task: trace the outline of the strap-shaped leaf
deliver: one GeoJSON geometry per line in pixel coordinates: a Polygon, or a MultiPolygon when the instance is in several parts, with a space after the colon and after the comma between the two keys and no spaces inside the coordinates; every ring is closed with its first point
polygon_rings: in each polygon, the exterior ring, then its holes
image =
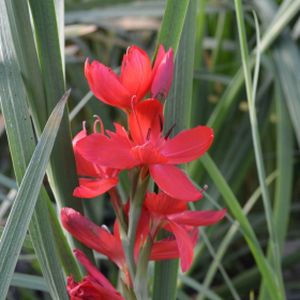
{"type": "Polygon", "coordinates": [[[17,260],[29,225],[42,184],[50,156],[60,124],[63,115],[65,104],[70,92],[68,91],[59,102],[51,114],[31,159],[19,189],[0,240],[0,265],[1,273],[0,288],[1,292],[0,299],[5,299],[17,260]]]}
{"type": "MultiPolygon", "coordinates": [[[[165,115],[165,129],[167,130],[176,122],[174,133],[189,127],[192,96],[193,73],[194,61],[195,35],[197,4],[195,0],[188,1],[184,0],[168,0],[165,13],[159,36],[158,43],[162,43],[167,48],[171,46],[176,54],[174,78],[172,85],[166,104],[165,115]]],[[[169,260],[155,263],[155,275],[153,293],[153,300],[171,300],[176,298],[178,266],[178,260],[169,260]]]]}

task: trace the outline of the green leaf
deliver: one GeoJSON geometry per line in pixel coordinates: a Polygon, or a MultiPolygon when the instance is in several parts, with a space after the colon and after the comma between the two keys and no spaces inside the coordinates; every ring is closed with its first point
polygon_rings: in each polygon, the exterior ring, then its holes
{"type": "Polygon", "coordinates": [[[45,281],[42,277],[34,275],[23,274],[19,273],[14,273],[12,278],[11,285],[12,286],[27,288],[33,290],[41,291],[45,292],[49,292],[49,290],[45,281]]]}
{"type": "MultiPolygon", "coordinates": [[[[59,127],[64,110],[65,104],[70,92],[67,92],[54,109],[47,123],[36,148],[34,152],[22,181],[1,237],[0,244],[0,266],[2,274],[6,274],[0,279],[0,286],[1,294],[0,299],[5,299],[16,263],[29,225],[42,184],[46,169],[59,127]]],[[[59,295],[60,299],[64,296],[63,295],[59,295]]]]}
{"type": "MultiPolygon", "coordinates": [[[[59,34],[57,20],[59,20],[59,25],[63,24],[61,20],[63,16],[61,9],[57,17],[54,0],[47,0],[43,1],[35,0],[30,0],[29,2],[32,14],[37,47],[37,53],[40,64],[42,81],[45,93],[46,104],[44,108],[48,116],[65,89],[64,69],[61,50],[63,51],[62,38],[59,34]]],[[[71,134],[68,114],[68,110],[66,109],[62,119],[62,123],[60,127],[50,160],[50,165],[46,172],[59,209],[65,206],[71,207],[83,214],[83,208],[81,199],[73,197],[73,190],[78,184],[73,150],[71,140],[71,134]]],[[[74,247],[81,249],[93,260],[93,256],[92,251],[70,236],[70,241],[74,247]]],[[[19,27],[19,34],[22,34],[22,28],[19,27]]],[[[41,128],[45,124],[40,124],[41,128]]]]}
{"type": "Polygon", "coordinates": [[[202,294],[206,299],[215,300],[220,300],[223,298],[221,298],[216,294],[212,291],[211,291],[206,287],[198,282],[194,279],[185,275],[181,274],[179,277],[182,282],[187,286],[197,291],[197,292],[202,294]]]}
{"type": "MultiPolygon", "coordinates": [[[[187,12],[188,11],[189,1],[185,0],[168,0],[166,6],[164,15],[158,37],[157,45],[163,44],[165,47],[167,49],[171,47],[173,48],[175,55],[178,49],[181,36],[187,12]]],[[[193,0],[189,2],[195,2],[193,0]]]]}
{"type": "MultiPolygon", "coordinates": [[[[241,0],[235,0],[235,4],[237,21],[239,36],[243,69],[244,73],[247,96],[252,137],[254,149],[257,170],[259,181],[262,191],[262,196],[266,220],[270,237],[270,241],[271,245],[270,250],[270,262],[274,270],[274,276],[276,276],[279,283],[280,281],[280,286],[277,291],[279,296],[280,294],[283,298],[284,292],[282,277],[280,255],[278,241],[274,223],[272,216],[272,212],[271,201],[268,188],[265,183],[265,169],[263,161],[263,154],[260,140],[255,103],[257,82],[260,63],[260,43],[258,22],[255,17],[257,32],[257,44],[256,59],[254,77],[254,81],[252,81],[251,74],[251,69],[249,60],[246,31],[245,30],[245,25],[241,0]]],[[[271,291],[272,287],[268,285],[268,290],[271,291]]],[[[266,286],[270,283],[265,280],[266,286]]]]}
{"type": "Polygon", "coordinates": [[[262,275],[265,279],[272,299],[282,299],[280,295],[280,286],[276,278],[273,273],[274,273],[268,262],[264,256],[263,252],[254,232],[247,218],[244,214],[240,205],[238,201],[222,175],[213,161],[207,153],[201,159],[203,165],[220,192],[227,206],[235,218],[235,219],[239,221],[243,234],[256,261],[257,265],[262,275]]]}
{"type": "MultiPolygon", "coordinates": [[[[284,14],[276,16],[276,22],[279,26],[274,27],[272,20],[274,17],[274,6],[266,1],[254,0],[255,4],[259,7],[257,10],[259,14],[263,14],[261,19],[265,21],[267,27],[262,37],[260,49],[262,53],[269,49],[272,44],[276,39],[280,35],[284,29],[286,25],[300,9],[300,1],[294,1],[295,5],[293,10],[289,10],[284,14]]],[[[210,116],[207,125],[214,128],[216,134],[220,129],[232,105],[240,98],[236,97],[238,93],[241,89],[244,82],[243,70],[241,67],[236,73],[231,82],[226,89],[213,112],[210,116]]],[[[254,54],[252,53],[249,60],[249,67],[252,68],[254,67],[254,54]]],[[[299,117],[297,120],[294,112],[293,122],[299,122],[299,117]]],[[[300,135],[298,138],[299,145],[300,143],[300,135]]],[[[292,106],[290,110],[293,114],[292,106]]],[[[293,105],[297,106],[294,101],[293,105]]],[[[284,82],[288,82],[286,79],[284,82]]],[[[287,45],[285,47],[289,47],[287,45]]]]}
{"type": "MultiPolygon", "coordinates": [[[[206,273],[205,278],[203,282],[203,287],[207,289],[210,285],[216,273],[217,269],[230,245],[230,243],[240,228],[240,225],[238,221],[235,221],[231,226],[224,237],[220,243],[216,254],[206,273]]],[[[243,208],[243,213],[247,216],[250,211],[256,203],[261,196],[261,189],[259,186],[250,197],[246,203],[243,208]]],[[[278,172],[274,171],[267,179],[265,183],[270,184],[274,181],[276,177],[278,172]]],[[[200,294],[197,300],[202,300],[205,298],[200,294]]]]}
{"type": "MultiPolygon", "coordinates": [[[[4,2],[0,1],[0,6],[2,14],[0,28],[0,95],[1,109],[5,120],[7,136],[16,178],[19,184],[22,179],[35,147],[35,139],[26,101],[26,96],[19,68],[17,62],[9,22],[13,20],[13,16],[9,15],[4,2]]],[[[57,295],[62,295],[62,297],[66,294],[64,285],[65,283],[64,275],[56,249],[54,241],[54,237],[49,230],[51,226],[47,207],[48,195],[43,187],[40,196],[35,208],[29,230],[33,245],[46,280],[53,298],[57,298],[57,295]],[[43,231],[39,230],[42,225],[43,231]]]]}
{"type": "MultiPolygon", "coordinates": [[[[159,36],[158,43],[162,43],[166,48],[171,47],[176,51],[178,49],[175,60],[175,67],[173,83],[166,103],[165,114],[165,120],[164,129],[167,131],[175,122],[176,126],[173,134],[190,126],[190,120],[192,97],[194,57],[195,41],[195,33],[197,6],[197,0],[187,1],[177,0],[179,1],[168,0],[166,10],[159,36]]],[[[178,267],[178,260],[170,260],[155,263],[155,275],[153,291],[153,299],[158,300],[171,300],[176,298],[176,290],[178,267]]]]}

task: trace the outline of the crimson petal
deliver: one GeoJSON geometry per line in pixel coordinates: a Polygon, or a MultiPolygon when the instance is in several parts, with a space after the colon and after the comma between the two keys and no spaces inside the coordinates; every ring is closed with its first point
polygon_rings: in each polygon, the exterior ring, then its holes
{"type": "Polygon", "coordinates": [[[138,164],[137,162],[131,154],[131,148],[126,138],[115,133],[109,138],[101,134],[94,133],[79,141],[77,145],[77,151],[86,159],[92,161],[96,164],[102,165],[108,167],[122,169],[129,169],[138,164]]]}
{"type": "Polygon", "coordinates": [[[170,197],[164,193],[160,192],[162,193],[157,194],[153,193],[148,193],[145,200],[144,204],[147,208],[152,214],[165,215],[175,214],[186,210],[187,208],[187,202],[183,201],[170,197]]]}
{"type": "Polygon", "coordinates": [[[214,211],[187,211],[180,213],[175,214],[168,216],[168,220],[169,219],[178,224],[194,226],[206,226],[214,224],[218,222],[222,219],[223,219],[226,213],[226,209],[222,209],[224,210],[214,211]]]}
{"type": "Polygon", "coordinates": [[[109,281],[90,261],[85,255],[83,252],[78,249],[73,250],[73,252],[80,263],[84,266],[88,273],[101,285],[109,290],[116,292],[115,291],[115,290],[111,283],[109,281]]]}
{"type": "Polygon", "coordinates": [[[123,58],[121,69],[120,80],[124,87],[129,91],[132,96],[135,95],[138,101],[143,97],[149,88],[150,83],[152,75],[151,64],[150,60],[146,52],[136,46],[130,46],[127,51],[123,58]]]}
{"type": "Polygon", "coordinates": [[[151,250],[150,260],[158,261],[162,260],[173,259],[179,258],[179,252],[176,240],[173,240],[165,239],[160,241],[154,242],[154,243],[151,250]]]}
{"type": "Polygon", "coordinates": [[[130,109],[131,105],[131,95],[127,89],[122,85],[118,77],[112,70],[101,63],[96,61],[92,62],[92,64],[89,63],[88,58],[85,63],[85,67],[84,72],[90,87],[95,96],[100,100],[109,105],[117,107],[123,109],[130,109]]]}
{"type": "Polygon", "coordinates": [[[180,254],[180,258],[181,268],[183,272],[187,271],[189,268],[192,262],[193,258],[193,253],[194,247],[193,242],[187,231],[181,226],[173,222],[169,222],[168,224],[170,227],[172,231],[175,236],[178,248],[180,254]]]}
{"type": "Polygon", "coordinates": [[[184,172],[180,169],[174,166],[170,165],[165,165],[159,164],[161,165],[155,164],[157,165],[150,165],[149,169],[152,177],[155,182],[161,190],[171,197],[175,198],[179,200],[190,201],[195,201],[201,198],[202,196],[201,192],[195,187],[184,172]]]}
{"type": "Polygon", "coordinates": [[[160,62],[158,66],[155,69],[155,71],[151,87],[151,93],[152,97],[165,99],[167,96],[172,83],[173,78],[174,66],[174,56],[173,49],[170,49],[163,57],[160,62]]]}
{"type": "Polygon", "coordinates": [[[132,111],[129,116],[129,123],[130,133],[133,139],[136,144],[144,144],[147,139],[155,140],[159,138],[161,134],[162,130],[163,116],[163,108],[162,104],[158,101],[154,99],[149,99],[144,101],[137,104],[132,111]]]}
{"type": "Polygon", "coordinates": [[[166,141],[161,150],[161,153],[168,158],[168,164],[179,164],[189,162],[196,159],[202,155],[208,150],[212,143],[214,137],[212,129],[208,127],[204,126],[198,126],[192,129],[186,130],[181,132],[173,138],[166,141]]]}
{"type": "Polygon", "coordinates": [[[75,188],[74,193],[73,191],[73,196],[81,198],[93,198],[97,196],[101,195],[108,191],[112,188],[118,184],[118,178],[107,178],[99,179],[93,180],[95,179],[80,178],[79,181],[79,186],[75,188]]]}
{"type": "Polygon", "coordinates": [[[61,220],[63,225],[66,230],[78,240],[84,244],[88,247],[93,249],[98,252],[103,254],[109,258],[117,264],[119,264],[123,258],[123,254],[122,249],[120,244],[113,235],[104,228],[98,226],[83,216],[78,212],[72,208],[64,207],[61,211],[61,220]]]}

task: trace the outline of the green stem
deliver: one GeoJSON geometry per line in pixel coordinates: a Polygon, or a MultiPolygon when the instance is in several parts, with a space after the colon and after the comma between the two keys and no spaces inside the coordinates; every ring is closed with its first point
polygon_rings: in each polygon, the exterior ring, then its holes
{"type": "MultiPolygon", "coordinates": [[[[128,229],[126,234],[125,227],[120,226],[120,234],[124,251],[128,269],[132,282],[133,282],[135,277],[136,271],[136,266],[134,256],[134,244],[135,246],[137,228],[141,213],[143,203],[147,189],[149,181],[149,176],[144,177],[144,171],[145,170],[141,169],[138,174],[134,174],[132,181],[132,190],[130,200],[130,204],[128,220],[128,229]]],[[[133,299],[131,295],[128,299],[133,299]]],[[[135,292],[131,291],[133,294],[135,292]]],[[[127,287],[128,289],[131,287],[127,287]]]]}
{"type": "Polygon", "coordinates": [[[130,205],[128,221],[128,231],[127,235],[128,245],[128,258],[130,262],[132,269],[132,275],[135,276],[136,267],[134,261],[134,247],[136,238],[136,234],[137,228],[141,213],[143,203],[148,185],[149,181],[149,176],[142,178],[142,169],[138,178],[138,179],[135,191],[130,200],[130,205]]]}
{"type": "Polygon", "coordinates": [[[153,240],[149,235],[147,239],[147,240],[142,250],[141,250],[137,266],[137,270],[134,284],[137,297],[140,299],[147,300],[148,298],[148,268],[149,258],[151,253],[151,249],[153,244],[153,240]]]}
{"type": "Polygon", "coordinates": [[[116,188],[112,188],[109,192],[110,197],[112,205],[118,221],[124,232],[128,231],[127,230],[127,223],[125,217],[123,208],[122,203],[120,197],[116,188]]]}

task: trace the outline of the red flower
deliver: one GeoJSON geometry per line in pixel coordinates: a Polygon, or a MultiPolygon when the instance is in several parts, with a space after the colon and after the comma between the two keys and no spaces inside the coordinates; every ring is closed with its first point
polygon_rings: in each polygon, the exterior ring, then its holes
{"type": "MultiPolygon", "coordinates": [[[[112,188],[118,184],[118,175],[119,171],[116,169],[109,168],[95,164],[94,162],[86,159],[79,153],[78,148],[78,142],[86,137],[87,135],[85,128],[77,134],[72,141],[73,145],[77,172],[79,176],[85,176],[79,179],[79,186],[75,188],[73,194],[75,197],[86,198],[92,198],[100,195],[108,191],[112,188]]],[[[96,131],[95,128],[99,121],[103,132],[103,125],[100,119],[95,121],[94,127],[94,131],[96,131]]]]}
{"type": "MultiPolygon", "coordinates": [[[[125,275],[125,278],[128,284],[130,282],[129,275],[119,231],[118,223],[116,221],[114,227],[114,232],[110,233],[106,227],[101,227],[95,224],[71,208],[64,207],[61,211],[61,220],[64,228],[78,240],[90,248],[106,256],[118,266],[122,270],[125,275]]],[[[168,258],[178,258],[179,254],[176,241],[167,239],[154,243],[151,254],[151,260],[162,260],[168,258]]],[[[145,241],[149,233],[149,216],[147,212],[143,211],[138,227],[135,244],[135,258],[137,262],[140,249],[145,241]]]]}
{"type": "Polygon", "coordinates": [[[119,77],[109,68],[97,61],[90,63],[86,60],[84,72],[90,87],[95,96],[107,104],[129,111],[131,110],[132,103],[137,103],[142,99],[151,88],[152,94],[166,96],[171,85],[173,73],[173,50],[171,49],[166,53],[162,45],[160,46],[153,70],[152,70],[150,59],[144,51],[136,46],[130,46],[123,58],[120,75],[119,77]]]}
{"type": "Polygon", "coordinates": [[[144,205],[150,213],[155,229],[154,236],[159,228],[163,227],[165,229],[173,233],[175,237],[181,260],[181,268],[183,272],[188,270],[192,262],[194,245],[195,245],[194,236],[191,238],[191,231],[195,230],[195,227],[211,225],[220,221],[224,216],[226,212],[225,209],[218,211],[191,211],[187,210],[187,204],[184,202],[170,197],[163,193],[156,194],[154,193],[148,193],[144,205]]]}
{"type": "Polygon", "coordinates": [[[80,262],[86,269],[88,271],[88,275],[84,277],[82,281],[78,282],[78,283],[74,281],[72,276],[68,277],[67,282],[67,290],[71,300],[125,300],[121,295],[111,284],[104,276],[88,259],[80,250],[74,250],[74,254],[80,262]]]}
{"type": "Polygon", "coordinates": [[[202,195],[200,191],[194,186],[183,171],[173,165],[185,163],[194,160],[204,154],[209,148],[213,140],[213,130],[204,126],[198,126],[192,129],[183,131],[173,138],[169,138],[162,135],[163,117],[162,111],[163,107],[159,101],[154,99],[150,99],[137,104],[134,109],[129,115],[129,126],[131,138],[130,139],[125,129],[116,123],[116,132],[106,131],[109,137],[102,134],[95,133],[90,135],[78,143],[78,151],[84,158],[97,164],[101,164],[111,168],[130,169],[136,166],[143,166],[148,168],[151,176],[160,189],[170,196],[182,200],[191,201],[199,199],[202,195]]]}
{"type": "Polygon", "coordinates": [[[173,78],[174,64],[174,56],[173,49],[170,49],[166,54],[164,47],[160,44],[157,54],[153,70],[153,81],[151,87],[151,97],[158,99],[165,99],[167,96],[172,83],[173,78]]]}

